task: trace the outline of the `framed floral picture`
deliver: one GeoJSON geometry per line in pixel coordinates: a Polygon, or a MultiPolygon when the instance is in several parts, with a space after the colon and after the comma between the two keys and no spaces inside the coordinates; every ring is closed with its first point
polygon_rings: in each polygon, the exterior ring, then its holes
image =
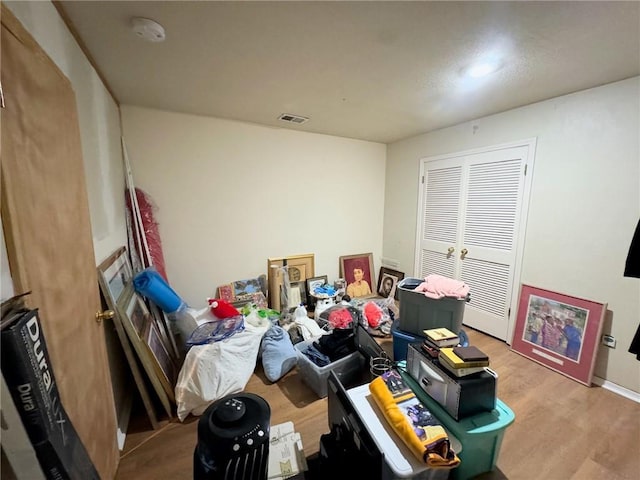
{"type": "Polygon", "coordinates": [[[523,284],[521,289],[517,319],[511,346],[511,350],[590,387],[606,308],[606,304],[567,295],[523,284]]]}
{"type": "Polygon", "coordinates": [[[343,256],[339,257],[339,266],[340,276],[346,279],[347,286],[346,290],[346,294],[352,298],[365,297],[373,295],[372,287],[375,283],[375,276],[373,268],[373,253],[360,254],[343,256]]]}

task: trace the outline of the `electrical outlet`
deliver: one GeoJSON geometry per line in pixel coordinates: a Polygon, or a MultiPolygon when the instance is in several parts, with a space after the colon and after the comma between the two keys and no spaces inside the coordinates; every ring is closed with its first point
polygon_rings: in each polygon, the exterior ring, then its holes
{"type": "Polygon", "coordinates": [[[615,348],[616,343],[616,339],[611,335],[606,334],[602,336],[602,344],[606,346],[611,348],[615,348]]]}

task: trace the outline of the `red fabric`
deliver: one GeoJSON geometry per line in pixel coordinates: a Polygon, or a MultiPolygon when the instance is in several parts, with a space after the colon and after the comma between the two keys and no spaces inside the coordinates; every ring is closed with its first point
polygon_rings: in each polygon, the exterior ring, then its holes
{"type": "Polygon", "coordinates": [[[160,275],[168,282],[162,248],[158,225],[154,217],[154,211],[156,208],[150,196],[140,189],[135,188],[137,202],[140,210],[140,214],[142,225],[139,226],[136,216],[133,212],[130,199],[129,190],[125,192],[126,205],[131,213],[132,222],[134,230],[134,239],[136,234],[140,229],[144,232],[147,242],[151,259],[151,265],[149,265],[144,252],[138,252],[139,256],[142,260],[145,268],[150,266],[154,266],[160,275]]]}
{"type": "Polygon", "coordinates": [[[212,312],[217,318],[222,319],[228,318],[236,316],[240,316],[241,314],[234,306],[227,302],[223,300],[219,299],[208,299],[209,306],[212,312]]]}
{"type": "Polygon", "coordinates": [[[370,327],[374,328],[378,327],[383,317],[383,313],[380,307],[374,302],[367,302],[364,306],[364,314],[368,322],[370,327]]]}
{"type": "Polygon", "coordinates": [[[346,308],[344,309],[334,310],[329,313],[328,320],[329,324],[334,328],[346,328],[350,325],[352,321],[352,317],[350,312],[346,308]]]}

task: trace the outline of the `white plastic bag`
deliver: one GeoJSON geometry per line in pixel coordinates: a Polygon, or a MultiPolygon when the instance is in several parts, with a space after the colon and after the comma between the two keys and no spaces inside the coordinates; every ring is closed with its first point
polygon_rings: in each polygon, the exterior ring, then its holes
{"type": "Polygon", "coordinates": [[[269,319],[262,319],[259,323],[255,318],[246,318],[245,330],[219,342],[191,347],[187,354],[179,375],[175,389],[178,417],[182,422],[190,413],[197,416],[201,415],[212,402],[229,394],[236,393],[244,389],[255,368],[261,340],[270,325],[269,319]]]}

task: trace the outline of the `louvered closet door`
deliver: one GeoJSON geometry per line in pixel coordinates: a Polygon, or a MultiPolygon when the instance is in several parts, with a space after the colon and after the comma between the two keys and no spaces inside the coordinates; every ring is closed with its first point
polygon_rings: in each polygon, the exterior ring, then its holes
{"type": "Polygon", "coordinates": [[[430,274],[438,274],[464,281],[471,287],[471,300],[466,306],[463,323],[503,340],[507,340],[509,329],[509,310],[512,301],[518,241],[525,181],[524,170],[530,146],[519,146],[436,160],[424,160],[422,166],[423,178],[418,223],[418,238],[415,271],[421,279],[430,274]]]}
{"type": "Polygon", "coordinates": [[[462,184],[462,166],[459,159],[429,162],[425,170],[422,188],[422,198],[418,256],[416,268],[419,278],[423,278],[430,274],[436,274],[456,278],[456,257],[455,250],[459,240],[462,184]],[[454,250],[449,254],[449,248],[454,250]]]}
{"type": "Polygon", "coordinates": [[[466,166],[464,202],[460,249],[458,253],[459,267],[459,278],[471,287],[471,300],[466,306],[464,320],[465,324],[503,340],[507,340],[508,324],[508,311],[510,306],[516,259],[516,251],[524,182],[524,168],[527,152],[527,147],[518,147],[473,155],[466,157],[466,166]]]}

